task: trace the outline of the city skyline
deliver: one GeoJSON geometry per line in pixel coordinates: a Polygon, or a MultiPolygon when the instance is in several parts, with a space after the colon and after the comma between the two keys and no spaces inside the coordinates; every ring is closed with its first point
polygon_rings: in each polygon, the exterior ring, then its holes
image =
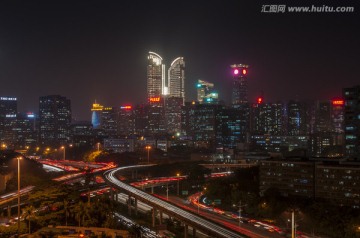
{"type": "Polygon", "coordinates": [[[341,96],[343,88],[358,84],[358,74],[356,68],[359,57],[359,37],[356,33],[359,26],[356,9],[354,13],[272,13],[261,13],[262,4],[249,2],[229,1],[223,3],[212,1],[191,3],[184,1],[175,9],[162,3],[113,3],[101,4],[95,1],[69,3],[57,1],[48,4],[31,3],[23,4],[11,2],[1,4],[1,19],[0,28],[3,33],[0,39],[0,76],[2,83],[0,95],[18,97],[19,111],[38,111],[39,97],[47,95],[62,95],[72,100],[73,117],[82,120],[91,120],[91,104],[96,100],[103,105],[119,106],[127,103],[136,104],[146,102],[146,56],[149,51],[157,52],[163,57],[167,68],[175,57],[182,56],[186,61],[186,75],[185,88],[187,101],[196,99],[196,83],[199,78],[213,83],[219,91],[219,99],[229,103],[232,83],[230,64],[249,64],[249,102],[253,101],[263,91],[265,103],[291,99],[320,100],[341,96]]]}

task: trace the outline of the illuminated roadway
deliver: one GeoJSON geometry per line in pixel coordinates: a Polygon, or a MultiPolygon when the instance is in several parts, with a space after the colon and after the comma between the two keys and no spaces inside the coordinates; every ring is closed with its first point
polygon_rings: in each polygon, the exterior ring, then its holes
{"type": "Polygon", "coordinates": [[[145,167],[149,165],[139,165],[137,166],[130,166],[118,168],[105,172],[104,175],[105,179],[109,182],[115,187],[126,191],[132,196],[160,210],[165,213],[182,221],[186,224],[194,228],[199,230],[212,237],[237,238],[247,237],[227,229],[223,227],[194,214],[186,211],[176,206],[166,202],[147,193],[134,187],[122,182],[116,178],[115,174],[119,171],[122,170],[134,168],[145,167]]]}

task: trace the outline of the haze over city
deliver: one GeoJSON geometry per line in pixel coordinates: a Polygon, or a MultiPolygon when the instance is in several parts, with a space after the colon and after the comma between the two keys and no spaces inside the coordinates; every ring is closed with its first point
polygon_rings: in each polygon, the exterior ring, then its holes
{"type": "MultiPolygon", "coordinates": [[[[250,65],[249,76],[249,100],[253,101],[263,90],[265,101],[269,102],[292,99],[328,99],[341,95],[342,88],[352,86],[359,82],[357,67],[359,60],[359,23],[357,13],[261,13],[262,4],[249,1],[186,1],[171,3],[164,1],[147,2],[85,1],[18,2],[9,1],[1,3],[0,11],[0,76],[1,82],[0,95],[17,96],[19,103],[19,111],[38,111],[39,96],[58,94],[71,98],[73,117],[80,120],[90,120],[90,108],[95,99],[102,104],[115,106],[127,103],[133,104],[146,102],[146,58],[149,51],[154,51],[162,56],[167,67],[175,57],[183,56],[186,62],[186,74],[185,85],[187,101],[195,99],[196,90],[195,86],[197,79],[203,79],[214,83],[219,92],[220,99],[230,102],[231,82],[230,64],[241,63],[250,65]]],[[[303,6],[314,4],[311,2],[301,2],[303,6]]]]}

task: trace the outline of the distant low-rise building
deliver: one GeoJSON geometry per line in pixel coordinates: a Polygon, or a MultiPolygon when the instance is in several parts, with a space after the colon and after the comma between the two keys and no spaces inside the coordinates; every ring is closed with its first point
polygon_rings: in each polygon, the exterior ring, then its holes
{"type": "Polygon", "coordinates": [[[285,196],[294,195],[312,198],[316,198],[332,200],[341,205],[351,206],[355,208],[360,208],[360,163],[350,163],[339,161],[314,161],[288,160],[283,159],[279,160],[268,160],[259,162],[260,170],[260,193],[263,194],[268,188],[277,188],[285,196]]]}

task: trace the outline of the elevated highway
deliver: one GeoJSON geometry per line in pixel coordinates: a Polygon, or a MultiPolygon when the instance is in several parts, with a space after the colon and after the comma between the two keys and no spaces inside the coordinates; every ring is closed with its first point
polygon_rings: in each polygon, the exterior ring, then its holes
{"type": "Polygon", "coordinates": [[[118,180],[116,176],[116,173],[122,170],[130,169],[134,169],[144,167],[149,165],[140,165],[136,166],[130,166],[113,169],[106,172],[104,174],[105,179],[110,186],[119,190],[123,191],[129,195],[129,207],[133,197],[135,201],[135,210],[137,205],[137,199],[153,207],[153,227],[155,224],[155,211],[158,210],[160,211],[160,223],[161,221],[162,213],[181,221],[185,224],[185,230],[184,234],[186,238],[188,231],[188,226],[192,226],[193,230],[194,237],[197,229],[210,237],[229,238],[245,238],[246,236],[235,232],[217,224],[192,213],[184,210],[176,206],[164,201],[145,192],[118,180]]]}

